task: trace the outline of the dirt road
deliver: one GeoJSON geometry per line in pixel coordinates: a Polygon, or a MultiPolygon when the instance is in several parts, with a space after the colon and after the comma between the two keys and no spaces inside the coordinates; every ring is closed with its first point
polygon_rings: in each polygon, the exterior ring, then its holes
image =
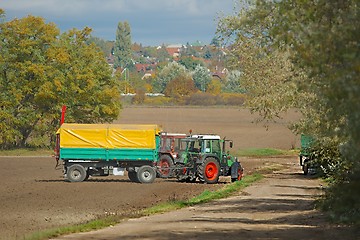
{"type": "Polygon", "coordinates": [[[177,239],[221,239],[225,237],[229,239],[312,239],[320,240],[325,239],[359,239],[360,230],[331,225],[326,222],[325,217],[313,208],[313,201],[315,197],[322,193],[322,186],[319,180],[301,175],[297,163],[297,159],[289,158],[286,162],[282,161],[281,164],[286,166],[285,170],[267,175],[265,179],[247,188],[236,196],[209,203],[172,212],[129,220],[120,224],[102,230],[86,233],[80,233],[61,237],[56,240],[86,240],[91,239],[95,240],[136,239],[177,239]]]}

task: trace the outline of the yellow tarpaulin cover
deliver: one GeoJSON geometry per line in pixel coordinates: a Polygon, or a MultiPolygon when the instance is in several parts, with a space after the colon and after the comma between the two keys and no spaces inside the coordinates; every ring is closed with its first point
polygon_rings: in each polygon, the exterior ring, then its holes
{"type": "Polygon", "coordinates": [[[160,129],[158,125],[144,125],[122,124],[74,124],[64,123],[57,132],[60,136],[60,148],[105,148],[109,149],[120,148],[155,148],[156,144],[155,135],[159,135],[160,129]]]}

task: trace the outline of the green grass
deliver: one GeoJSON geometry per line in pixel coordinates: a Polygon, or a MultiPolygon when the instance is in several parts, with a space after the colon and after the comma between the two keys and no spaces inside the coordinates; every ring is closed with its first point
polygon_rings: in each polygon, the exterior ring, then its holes
{"type": "Polygon", "coordinates": [[[272,156],[291,155],[297,155],[298,153],[298,151],[294,150],[285,150],[269,148],[250,148],[246,149],[241,149],[237,151],[235,155],[240,156],[257,157],[272,156]]]}
{"type": "Polygon", "coordinates": [[[156,206],[137,212],[133,213],[130,215],[116,215],[106,216],[86,223],[63,227],[56,228],[34,233],[31,235],[24,237],[24,240],[42,240],[52,238],[71,233],[86,232],[100,229],[117,224],[126,219],[131,218],[152,215],[152,214],[168,212],[174,210],[182,208],[212,201],[218,199],[224,198],[230,196],[235,193],[241,190],[255,182],[262,179],[263,175],[255,173],[255,174],[246,176],[240,181],[229,184],[222,188],[216,191],[210,191],[206,190],[198,196],[195,197],[188,200],[180,201],[172,201],[165,203],[160,204],[156,206]]]}
{"type": "Polygon", "coordinates": [[[243,189],[248,186],[252,183],[257,181],[263,178],[263,175],[256,173],[252,175],[246,176],[241,180],[225,186],[225,187],[216,191],[210,191],[206,190],[200,195],[185,201],[173,201],[165,203],[146,209],[143,211],[145,215],[148,215],[157,213],[161,213],[182,208],[208,202],[210,201],[227,197],[243,189]]]}
{"type": "Polygon", "coordinates": [[[30,148],[18,148],[20,149],[4,150],[0,150],[0,156],[50,156],[54,154],[54,150],[50,149],[46,149],[30,148]]]}
{"type": "MultiPolygon", "coordinates": [[[[268,156],[290,155],[294,155],[298,154],[298,151],[294,150],[284,150],[268,148],[250,148],[246,149],[241,149],[236,151],[234,155],[241,156],[259,157],[268,156]]],[[[52,149],[48,149],[44,148],[45,149],[33,148],[18,148],[20,149],[4,150],[0,150],[0,156],[38,156],[42,155],[45,156],[49,156],[53,155],[54,151],[52,149]]]]}
{"type": "Polygon", "coordinates": [[[52,238],[67,234],[81,232],[87,232],[92,230],[96,230],[110,226],[116,224],[120,222],[120,219],[116,216],[105,216],[107,217],[100,218],[86,223],[70,226],[61,227],[42,231],[34,233],[28,236],[24,237],[24,240],[40,240],[52,238]]]}

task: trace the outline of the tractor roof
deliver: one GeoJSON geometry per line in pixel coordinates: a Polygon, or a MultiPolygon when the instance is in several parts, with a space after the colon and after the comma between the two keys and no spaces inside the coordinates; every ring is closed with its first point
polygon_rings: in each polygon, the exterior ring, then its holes
{"type": "Polygon", "coordinates": [[[179,133],[174,133],[162,132],[161,135],[164,136],[178,136],[185,137],[186,135],[187,134],[179,133]]]}
{"type": "Polygon", "coordinates": [[[207,134],[198,134],[196,135],[191,135],[190,138],[200,139],[209,140],[219,140],[221,139],[219,135],[207,134]]]}

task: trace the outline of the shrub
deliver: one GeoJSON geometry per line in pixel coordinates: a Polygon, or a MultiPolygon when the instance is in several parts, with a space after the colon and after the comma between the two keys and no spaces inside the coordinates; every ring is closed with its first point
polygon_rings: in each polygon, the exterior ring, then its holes
{"type": "Polygon", "coordinates": [[[222,96],[221,97],[224,105],[233,105],[240,106],[244,105],[246,99],[246,95],[245,94],[235,93],[224,93],[220,95],[222,96]]]}
{"type": "Polygon", "coordinates": [[[198,105],[205,106],[216,105],[217,103],[217,96],[209,93],[199,92],[198,92],[191,95],[185,99],[185,104],[188,105],[198,105]]]}

